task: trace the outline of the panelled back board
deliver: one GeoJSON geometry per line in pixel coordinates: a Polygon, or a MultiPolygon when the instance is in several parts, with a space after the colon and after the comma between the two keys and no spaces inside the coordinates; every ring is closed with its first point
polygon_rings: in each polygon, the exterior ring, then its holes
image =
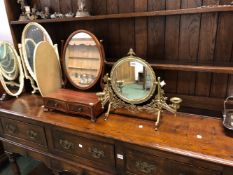
{"type": "MultiPolygon", "coordinates": [[[[191,65],[202,64],[232,65],[233,61],[233,11],[228,12],[220,12],[157,16],[130,18],[88,20],[84,20],[64,22],[48,22],[42,24],[48,31],[55,43],[61,44],[61,40],[66,40],[70,34],[76,30],[81,29],[88,30],[95,34],[98,38],[103,40],[107,62],[113,62],[126,55],[129,48],[133,48],[138,56],[146,59],[149,63],[154,64],[155,70],[167,83],[165,91],[168,95],[178,95],[184,99],[183,105],[188,107],[218,111],[220,113],[223,107],[223,101],[226,96],[233,95],[233,75],[224,73],[200,72],[169,70],[156,70],[156,63],[191,64],[191,65]]],[[[229,5],[233,2],[230,0],[123,0],[90,0],[88,7],[91,11],[91,15],[101,15],[140,12],[193,8],[210,5],[229,5]]],[[[70,11],[76,12],[77,4],[77,0],[35,0],[31,3],[36,3],[37,7],[42,8],[46,6],[50,7],[51,11],[59,11],[66,13],[70,11]]],[[[10,22],[17,20],[20,13],[18,3],[11,1],[5,1],[7,8],[8,15],[14,37],[15,44],[20,42],[21,33],[25,24],[23,23],[16,24],[10,22]]]]}

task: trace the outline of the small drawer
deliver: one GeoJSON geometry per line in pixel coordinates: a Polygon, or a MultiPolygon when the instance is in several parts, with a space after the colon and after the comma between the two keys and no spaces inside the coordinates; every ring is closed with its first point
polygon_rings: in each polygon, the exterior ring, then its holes
{"type": "Polygon", "coordinates": [[[97,141],[92,140],[66,133],[58,131],[53,131],[53,139],[55,150],[65,153],[69,154],[68,158],[70,155],[79,157],[91,160],[97,163],[97,162],[106,167],[107,167],[111,168],[115,166],[114,151],[114,145],[97,141]]]}
{"type": "Polygon", "coordinates": [[[47,146],[45,135],[43,127],[42,127],[35,125],[25,123],[10,119],[2,119],[4,134],[9,136],[18,138],[38,144],[44,146],[48,147],[47,146]]]}
{"type": "Polygon", "coordinates": [[[81,115],[91,117],[92,115],[92,108],[90,107],[78,104],[68,104],[68,111],[72,113],[76,113],[81,115]]]}
{"type": "Polygon", "coordinates": [[[67,110],[66,103],[59,101],[51,99],[44,99],[44,104],[46,108],[53,109],[58,109],[64,111],[66,111],[67,110]]]}
{"type": "Polygon", "coordinates": [[[151,155],[149,155],[135,151],[128,150],[126,153],[126,165],[127,173],[130,174],[135,173],[133,174],[142,175],[157,175],[162,174],[164,159],[162,158],[151,155]]]}

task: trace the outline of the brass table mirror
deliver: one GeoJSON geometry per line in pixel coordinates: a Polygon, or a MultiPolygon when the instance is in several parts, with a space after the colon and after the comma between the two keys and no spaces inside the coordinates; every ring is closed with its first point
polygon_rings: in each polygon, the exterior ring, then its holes
{"type": "Polygon", "coordinates": [[[0,41],[0,79],[2,86],[6,92],[7,93],[2,96],[1,100],[5,100],[7,99],[6,94],[8,94],[10,96],[17,97],[23,92],[24,86],[24,74],[20,58],[13,46],[9,43],[4,41],[0,41]]]}
{"type": "Polygon", "coordinates": [[[95,121],[97,117],[103,110],[97,96],[96,97],[96,92],[91,92],[100,82],[100,78],[102,75],[104,64],[104,53],[102,45],[97,38],[93,34],[88,31],[82,30],[78,30],[71,34],[67,40],[64,48],[62,62],[64,73],[68,80],[67,83],[70,86],[67,86],[47,95],[44,99],[44,103],[45,109],[56,110],[81,116],[89,118],[93,121],[95,121]]]}
{"type": "Polygon", "coordinates": [[[97,93],[97,97],[98,96],[103,108],[108,104],[108,108],[104,118],[107,120],[110,112],[117,109],[126,109],[132,113],[145,112],[156,115],[155,129],[157,130],[160,122],[161,112],[165,110],[175,114],[177,110],[180,107],[181,99],[177,97],[170,98],[171,104],[169,105],[166,103],[167,99],[164,95],[163,87],[164,83],[160,81],[160,77],[156,78],[155,74],[151,66],[147,62],[140,58],[135,56],[134,50],[130,49],[128,56],[121,59],[115,63],[111,71],[110,78],[108,74],[104,77],[105,84],[104,91],[97,93]],[[155,94],[157,88],[157,96],[155,94]]]}

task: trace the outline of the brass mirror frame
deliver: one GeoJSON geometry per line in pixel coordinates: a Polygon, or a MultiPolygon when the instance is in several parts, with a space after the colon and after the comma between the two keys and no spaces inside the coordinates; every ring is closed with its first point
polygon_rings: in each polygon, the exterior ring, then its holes
{"type": "Polygon", "coordinates": [[[16,76],[14,77],[15,79],[6,77],[0,71],[0,81],[5,91],[8,95],[17,97],[23,92],[24,86],[24,76],[23,67],[21,61],[21,59],[15,49],[11,43],[4,41],[0,41],[0,44],[5,44],[9,46],[12,50],[15,57],[15,61],[17,72],[16,76]],[[14,93],[7,87],[7,85],[12,86],[18,86],[19,89],[14,93]],[[17,77],[19,80],[19,84],[15,82],[14,81],[17,77]],[[3,79],[5,78],[10,82],[7,82],[3,79]]]}
{"type": "Polygon", "coordinates": [[[105,56],[103,48],[101,43],[94,34],[86,30],[82,30],[82,29],[74,32],[69,36],[66,42],[63,50],[62,63],[63,69],[66,76],[70,83],[76,88],[80,90],[88,90],[94,87],[99,80],[102,74],[104,66],[104,56],[105,56]],[[69,74],[68,74],[66,62],[66,51],[69,44],[73,37],[79,33],[85,33],[91,36],[91,37],[94,41],[96,43],[96,47],[98,48],[100,55],[100,68],[97,76],[96,77],[96,78],[89,86],[85,87],[78,86],[76,83],[74,83],[69,74]]]}
{"type": "MultiPolygon", "coordinates": [[[[35,22],[31,22],[29,23],[25,26],[23,31],[22,34],[21,42],[22,44],[22,54],[25,65],[28,71],[32,78],[36,81],[36,77],[29,64],[28,57],[27,59],[27,55],[26,46],[25,48],[27,38],[26,37],[26,33],[31,26],[35,26],[39,28],[43,33],[44,35],[47,39],[50,44],[53,45],[53,43],[50,36],[46,30],[43,26],[35,22]]],[[[34,49],[33,58],[34,56],[35,51],[34,49]]],[[[36,45],[35,46],[36,48],[36,45]]]]}
{"type": "Polygon", "coordinates": [[[118,97],[125,102],[129,103],[130,104],[140,104],[145,102],[151,99],[155,92],[156,88],[156,83],[155,85],[156,80],[156,76],[154,71],[150,65],[144,60],[138,57],[134,56],[136,54],[134,53],[129,53],[129,56],[124,57],[117,61],[114,65],[111,71],[110,77],[111,81],[111,83],[113,90],[118,97]],[[146,69],[148,69],[151,74],[151,83],[150,90],[148,94],[148,95],[143,98],[136,100],[130,100],[126,98],[117,91],[117,87],[116,82],[113,81],[114,72],[117,70],[118,66],[120,66],[123,62],[133,61],[137,62],[137,61],[141,63],[146,69]]]}

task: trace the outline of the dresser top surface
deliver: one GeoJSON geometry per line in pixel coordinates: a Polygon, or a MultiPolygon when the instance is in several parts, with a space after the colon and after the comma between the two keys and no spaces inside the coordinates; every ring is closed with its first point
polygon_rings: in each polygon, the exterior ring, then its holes
{"type": "Polygon", "coordinates": [[[233,134],[225,131],[222,125],[222,121],[220,119],[195,115],[181,114],[178,113],[177,116],[167,113],[162,115],[161,123],[158,131],[154,131],[154,122],[145,120],[126,117],[114,114],[110,114],[108,121],[105,121],[103,115],[97,119],[96,123],[94,123],[89,120],[84,118],[74,117],[58,112],[44,112],[42,107],[43,103],[42,98],[34,95],[24,95],[17,99],[13,99],[5,102],[0,102],[0,115],[3,116],[10,114],[18,120],[28,119],[41,122],[46,124],[58,126],[67,129],[80,132],[113,139],[142,146],[149,148],[153,148],[181,155],[183,155],[218,163],[233,166],[233,134]]]}

